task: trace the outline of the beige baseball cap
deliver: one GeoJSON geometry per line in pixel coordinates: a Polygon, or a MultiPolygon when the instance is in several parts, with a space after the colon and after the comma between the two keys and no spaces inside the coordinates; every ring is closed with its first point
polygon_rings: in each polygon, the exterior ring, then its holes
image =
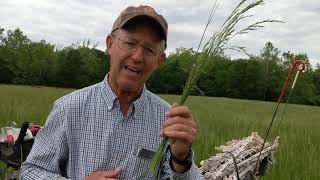
{"type": "Polygon", "coordinates": [[[144,5],[141,5],[137,7],[132,6],[128,7],[123,11],[121,13],[117,19],[115,21],[113,25],[111,33],[118,29],[122,28],[125,24],[134,18],[140,16],[145,16],[149,17],[153,19],[159,24],[162,29],[162,30],[164,37],[163,37],[166,43],[167,39],[167,33],[168,25],[166,21],[163,16],[157,13],[152,7],[144,5]]]}

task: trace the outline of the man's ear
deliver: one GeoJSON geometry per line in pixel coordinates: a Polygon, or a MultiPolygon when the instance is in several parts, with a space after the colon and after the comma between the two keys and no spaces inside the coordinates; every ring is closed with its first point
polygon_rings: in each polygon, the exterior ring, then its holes
{"type": "Polygon", "coordinates": [[[111,52],[111,50],[114,40],[111,34],[109,34],[106,39],[106,49],[107,47],[106,51],[109,55],[111,52]]]}
{"type": "Polygon", "coordinates": [[[158,66],[159,66],[165,62],[166,58],[166,54],[167,53],[163,52],[159,55],[158,60],[158,66]]]}

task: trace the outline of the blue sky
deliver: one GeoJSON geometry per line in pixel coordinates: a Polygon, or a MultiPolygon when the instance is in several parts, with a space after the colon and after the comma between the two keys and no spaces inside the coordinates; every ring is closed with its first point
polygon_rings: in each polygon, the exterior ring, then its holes
{"type": "MultiPolygon", "coordinates": [[[[167,19],[169,26],[168,47],[167,52],[168,54],[178,47],[196,48],[200,39],[204,26],[214,1],[210,0],[151,0],[147,1],[139,0],[109,0],[27,0],[0,0],[0,27],[7,29],[14,29],[19,27],[31,39],[36,41],[44,39],[53,44],[58,44],[63,46],[67,46],[73,43],[80,42],[86,39],[90,39],[92,43],[97,44],[99,49],[105,50],[105,38],[111,28],[113,22],[121,11],[127,6],[144,4],[152,6],[167,19]]],[[[285,23],[279,23],[267,24],[263,29],[246,35],[240,36],[230,41],[230,45],[236,45],[245,46],[250,54],[259,54],[265,43],[270,40],[281,52],[290,51],[294,53],[298,53],[303,52],[307,54],[313,65],[320,62],[320,0],[278,0],[276,1],[266,0],[264,5],[257,8],[248,13],[255,16],[246,22],[250,22],[266,19],[275,19],[285,21],[285,23]]],[[[227,17],[234,7],[238,4],[239,0],[221,0],[219,6],[209,30],[212,33],[216,31],[227,17]]],[[[226,54],[233,58],[245,57],[245,54],[228,51],[226,54]]]]}

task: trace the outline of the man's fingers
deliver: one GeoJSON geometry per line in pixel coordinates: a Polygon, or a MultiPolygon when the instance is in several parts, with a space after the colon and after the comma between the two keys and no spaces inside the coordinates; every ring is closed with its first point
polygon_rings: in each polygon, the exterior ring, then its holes
{"type": "Polygon", "coordinates": [[[114,178],[118,176],[121,172],[121,168],[119,167],[118,166],[115,170],[109,171],[101,171],[101,176],[108,178],[114,178]]]}
{"type": "Polygon", "coordinates": [[[122,168],[118,167],[116,169],[109,171],[98,171],[94,173],[89,176],[85,177],[85,179],[83,180],[108,180],[117,179],[117,176],[121,173],[121,169],[122,168]]]}
{"type": "Polygon", "coordinates": [[[196,129],[195,127],[191,127],[183,124],[173,124],[173,125],[166,127],[162,130],[162,134],[166,136],[166,132],[169,131],[179,131],[186,132],[191,135],[194,136],[196,135],[196,129]]]}
{"type": "Polygon", "coordinates": [[[194,136],[191,135],[186,132],[182,131],[166,131],[166,136],[170,138],[178,139],[186,142],[191,145],[192,144],[194,140],[194,136]]]}
{"type": "Polygon", "coordinates": [[[179,159],[185,158],[185,157],[190,150],[195,139],[197,128],[197,124],[193,119],[191,112],[188,108],[187,106],[177,106],[177,104],[173,104],[171,108],[167,113],[166,115],[166,119],[161,130],[160,135],[168,137],[170,141],[171,152],[173,156],[178,158],[179,159]]]}
{"type": "Polygon", "coordinates": [[[170,110],[166,113],[167,117],[180,116],[186,118],[192,117],[191,113],[187,106],[180,106],[173,104],[173,105],[170,110]]]}
{"type": "Polygon", "coordinates": [[[163,125],[163,129],[167,127],[171,126],[175,124],[183,124],[187,126],[189,126],[193,128],[196,128],[197,126],[196,122],[194,121],[190,118],[173,117],[172,117],[170,118],[169,118],[165,121],[163,125]]]}

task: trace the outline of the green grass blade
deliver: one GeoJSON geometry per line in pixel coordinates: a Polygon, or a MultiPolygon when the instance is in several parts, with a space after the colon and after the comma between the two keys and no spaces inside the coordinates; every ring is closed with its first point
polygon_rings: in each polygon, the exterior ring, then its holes
{"type": "Polygon", "coordinates": [[[160,166],[163,156],[164,158],[166,148],[169,140],[167,137],[164,137],[161,143],[154,156],[153,157],[152,161],[151,159],[150,167],[149,167],[151,172],[155,175],[157,175],[158,170],[160,166]]]}

